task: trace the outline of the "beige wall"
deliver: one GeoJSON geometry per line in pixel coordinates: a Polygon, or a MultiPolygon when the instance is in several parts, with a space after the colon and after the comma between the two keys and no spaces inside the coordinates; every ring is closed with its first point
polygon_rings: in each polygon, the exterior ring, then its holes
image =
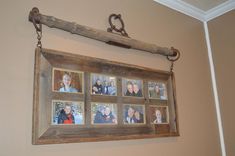
{"type": "MultiPolygon", "coordinates": [[[[1,74],[0,80],[1,86],[0,92],[1,98],[1,112],[0,155],[5,156],[15,155],[20,156],[30,155],[37,156],[53,156],[76,155],[88,156],[97,155],[97,156],[106,155],[121,156],[119,155],[152,156],[158,155],[165,156],[220,156],[220,150],[214,103],[213,99],[209,68],[203,28],[203,24],[196,20],[160,5],[150,0],[102,0],[98,1],[90,0],[72,0],[66,1],[62,0],[52,1],[42,0],[38,1],[32,0],[23,0],[19,1],[7,0],[1,0],[0,11],[1,27],[0,31],[1,55],[0,60],[1,64],[0,68],[1,74]],[[181,59],[175,64],[175,68],[177,91],[177,98],[179,115],[180,137],[121,141],[116,141],[93,143],[87,143],[37,146],[31,145],[33,80],[34,50],[36,43],[36,35],[35,30],[32,24],[28,22],[27,17],[29,12],[34,6],[38,7],[42,13],[55,16],[70,21],[75,21],[81,24],[104,30],[108,27],[107,17],[112,13],[121,13],[126,25],[126,29],[131,37],[137,39],[163,46],[169,47],[173,46],[179,49],[182,55],[181,59]]],[[[69,34],[69,33],[43,26],[43,47],[84,55],[103,58],[141,66],[164,70],[169,70],[170,65],[163,56],[153,55],[135,50],[129,50],[107,45],[103,43],[82,37],[69,34]]]]}
{"type": "Polygon", "coordinates": [[[225,143],[227,152],[227,156],[235,156],[235,136],[234,113],[235,107],[234,102],[235,78],[235,74],[234,70],[235,64],[234,58],[235,58],[235,20],[235,10],[229,12],[213,20],[208,23],[211,40],[215,69],[217,81],[219,97],[221,108],[222,119],[224,131],[225,143]]]}

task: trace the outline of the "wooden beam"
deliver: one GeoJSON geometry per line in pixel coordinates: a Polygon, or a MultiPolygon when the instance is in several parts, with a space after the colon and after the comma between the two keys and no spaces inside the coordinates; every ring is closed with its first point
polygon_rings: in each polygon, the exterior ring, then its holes
{"type": "Polygon", "coordinates": [[[101,30],[96,29],[86,26],[74,23],[75,22],[70,22],[50,16],[40,14],[38,8],[33,8],[31,12],[30,10],[29,17],[29,21],[34,23],[35,28],[37,29],[39,28],[35,25],[38,24],[43,24],[51,28],[55,28],[59,29],[75,34],[83,36],[100,41],[110,44],[122,47],[135,49],[147,52],[154,54],[160,54],[165,56],[169,56],[176,57],[178,54],[178,50],[173,48],[170,49],[165,47],[161,47],[156,45],[133,39],[116,34],[109,32],[108,32],[101,30]]]}

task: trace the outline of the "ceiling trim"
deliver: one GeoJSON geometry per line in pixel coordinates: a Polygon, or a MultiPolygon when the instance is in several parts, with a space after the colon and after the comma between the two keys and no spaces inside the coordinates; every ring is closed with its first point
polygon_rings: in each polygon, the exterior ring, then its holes
{"type": "Polygon", "coordinates": [[[209,21],[213,19],[226,13],[227,12],[231,11],[231,10],[235,9],[235,0],[230,0],[228,1],[227,1],[207,11],[205,17],[206,21],[209,21]]]}
{"type": "Polygon", "coordinates": [[[181,0],[154,0],[154,1],[166,6],[170,8],[180,12],[197,19],[203,22],[211,20],[221,15],[234,9],[235,9],[235,0],[229,0],[223,3],[218,6],[211,9],[207,11],[204,11],[189,4],[181,0]]]}

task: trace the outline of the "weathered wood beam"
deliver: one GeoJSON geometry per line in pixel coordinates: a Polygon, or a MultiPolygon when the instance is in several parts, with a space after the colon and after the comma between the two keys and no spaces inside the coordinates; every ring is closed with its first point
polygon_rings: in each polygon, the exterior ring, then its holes
{"type": "Polygon", "coordinates": [[[160,54],[166,56],[170,56],[174,57],[178,55],[178,50],[173,48],[170,49],[165,47],[161,47],[154,44],[146,43],[142,41],[137,40],[126,37],[116,34],[100,30],[74,23],[75,22],[70,22],[50,16],[44,15],[39,13],[39,11],[37,8],[33,8],[31,12],[30,10],[29,17],[29,21],[33,22],[34,24],[38,24],[40,23],[45,25],[51,28],[55,28],[59,29],[75,34],[83,36],[100,41],[110,44],[111,44],[123,47],[130,48],[147,52],[154,54],[160,54]]]}

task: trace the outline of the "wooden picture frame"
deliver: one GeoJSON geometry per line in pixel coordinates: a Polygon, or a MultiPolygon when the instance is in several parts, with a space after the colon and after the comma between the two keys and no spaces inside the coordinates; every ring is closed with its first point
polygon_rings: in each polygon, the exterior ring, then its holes
{"type": "Polygon", "coordinates": [[[155,70],[147,68],[105,60],[57,51],[53,50],[37,48],[35,52],[34,87],[33,120],[32,144],[56,144],[63,143],[86,142],[135,139],[152,138],[160,137],[179,136],[177,110],[175,94],[175,89],[174,74],[170,72],[155,70]],[[95,75],[102,75],[104,80],[115,80],[116,93],[114,95],[92,94],[92,89],[93,81],[91,77],[95,75]],[[140,80],[142,85],[137,87],[143,92],[141,97],[129,96],[123,96],[123,82],[126,80],[140,80]],[[149,95],[149,82],[160,82],[164,84],[167,96],[165,99],[157,98],[151,98],[149,95]],[[167,112],[167,121],[162,124],[153,124],[151,115],[151,108],[166,108],[167,112]],[[57,80],[60,85],[63,81],[63,73],[69,73],[70,77],[68,86],[81,92],[60,92],[59,88],[64,86],[62,85],[54,86],[57,80]],[[133,124],[124,123],[124,119],[128,113],[128,106],[133,106],[133,110],[130,113],[134,119],[133,124]],[[102,117],[98,122],[93,120],[97,117],[102,117]],[[58,121],[61,116],[67,121],[58,121]],[[58,70],[57,77],[55,71],[58,70]],[[75,122],[75,117],[78,120],[75,122]]]}

